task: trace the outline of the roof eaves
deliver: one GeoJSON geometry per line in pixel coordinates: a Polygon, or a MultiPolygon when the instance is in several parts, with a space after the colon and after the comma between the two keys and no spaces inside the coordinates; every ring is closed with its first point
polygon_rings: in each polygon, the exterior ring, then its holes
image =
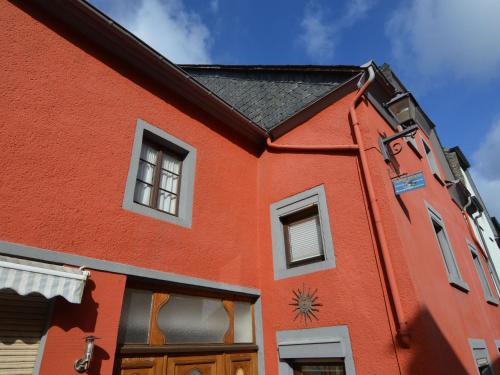
{"type": "Polygon", "coordinates": [[[246,137],[255,143],[262,144],[268,134],[256,124],[198,82],[186,72],[93,6],[84,0],[67,1],[63,0],[33,0],[34,4],[48,12],[54,17],[78,31],[119,58],[124,59],[134,67],[152,78],[157,82],[168,88],[197,106],[203,101],[202,109],[222,121],[238,133],[246,137]]]}

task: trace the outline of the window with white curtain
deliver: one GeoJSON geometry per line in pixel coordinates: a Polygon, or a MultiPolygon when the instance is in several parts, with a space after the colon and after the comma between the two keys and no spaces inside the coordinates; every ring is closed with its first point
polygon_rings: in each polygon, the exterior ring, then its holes
{"type": "Polygon", "coordinates": [[[126,184],[123,204],[123,208],[132,212],[185,227],[190,228],[192,223],[192,217],[194,182],[196,161],[196,149],[190,145],[171,135],[164,130],[156,127],[138,118],[136,127],[129,171],[126,184]]]}
{"type": "Polygon", "coordinates": [[[179,190],[182,162],[180,157],[172,152],[153,143],[145,141],[142,146],[134,195],[134,202],[157,209],[172,215],[178,215],[179,190]]]}
{"type": "Polygon", "coordinates": [[[435,157],[432,150],[428,144],[422,138],[422,142],[426,156],[428,163],[430,169],[432,173],[437,179],[441,181],[442,180],[440,171],[439,170],[435,157]]]}

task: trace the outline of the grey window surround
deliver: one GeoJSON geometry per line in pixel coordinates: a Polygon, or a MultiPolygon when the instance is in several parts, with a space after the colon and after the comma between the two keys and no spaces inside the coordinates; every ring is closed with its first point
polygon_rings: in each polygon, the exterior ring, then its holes
{"type": "MultiPolygon", "coordinates": [[[[483,339],[475,339],[469,338],[468,340],[469,344],[475,364],[476,368],[479,366],[478,360],[479,361],[486,359],[491,374],[494,374],[494,371],[491,362],[486,344],[483,339]]],[[[480,374],[479,369],[476,373],[480,374]]]]}
{"type": "Polygon", "coordinates": [[[431,172],[436,179],[441,185],[445,185],[445,184],[440,171],[437,163],[436,158],[432,149],[428,142],[427,143],[421,135],[421,140],[423,148],[423,150],[427,160],[429,168],[431,172]]]}
{"type": "Polygon", "coordinates": [[[497,349],[497,353],[500,354],[500,340],[498,339],[496,340],[494,340],[496,349],[497,349]]]}
{"type": "Polygon", "coordinates": [[[122,207],[127,210],[146,216],[188,228],[191,228],[192,222],[192,215],[194,184],[196,161],[196,149],[190,145],[139,118],[137,121],[128,176],[126,182],[124,198],[122,207]],[[139,163],[139,159],[145,134],[148,139],[153,139],[154,141],[168,149],[178,153],[183,156],[180,186],[179,199],[178,215],[176,216],[134,202],[134,193],[139,163]]]}
{"type": "Polygon", "coordinates": [[[427,210],[431,226],[444,263],[450,285],[465,293],[469,293],[469,286],[462,278],[447,232],[442,217],[428,202],[424,202],[427,210]],[[434,227],[434,223],[440,226],[446,240],[446,246],[443,247],[434,227]],[[456,271],[456,275],[448,270],[449,265],[453,265],[456,271]]]}
{"type": "Polygon", "coordinates": [[[407,145],[416,155],[419,159],[422,159],[423,157],[418,145],[416,137],[416,133],[414,137],[409,136],[403,137],[407,145]]]}
{"type": "Polygon", "coordinates": [[[333,241],[332,237],[325,191],[323,184],[294,195],[272,204],[270,208],[274,273],[275,280],[302,275],[332,268],[336,266],[333,241]],[[288,268],[286,260],[286,252],[283,225],[280,218],[310,206],[314,204],[317,204],[321,230],[321,234],[323,242],[324,260],[320,260],[316,262],[288,268]]]}
{"type": "Polygon", "coordinates": [[[467,241],[468,246],[473,258],[473,260],[478,276],[479,280],[481,284],[485,299],[488,303],[498,307],[499,303],[498,300],[494,297],[493,292],[489,283],[488,282],[485,270],[481,262],[481,255],[474,246],[471,242],[467,241]],[[477,263],[475,262],[477,258],[477,263]]]}
{"type": "Polygon", "coordinates": [[[355,375],[355,370],[350,338],[347,325],[334,326],[294,330],[276,331],[279,359],[279,375],[293,375],[293,364],[294,360],[299,360],[309,359],[313,360],[322,359],[343,359],[347,375],[355,375]]]}

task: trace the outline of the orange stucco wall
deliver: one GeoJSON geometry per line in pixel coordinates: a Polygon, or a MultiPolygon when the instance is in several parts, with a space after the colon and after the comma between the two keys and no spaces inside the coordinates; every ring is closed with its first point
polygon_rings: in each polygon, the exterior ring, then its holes
{"type": "Polygon", "coordinates": [[[54,304],[53,314],[45,345],[40,371],[40,375],[69,374],[75,373],[73,367],[75,360],[81,358],[84,352],[84,337],[91,335],[99,336],[95,343],[93,361],[88,373],[95,375],[112,373],[121,308],[126,278],[125,276],[91,270],[91,277],[87,282],[81,304],[72,304],[61,298],[57,298],[54,304]]]}
{"type": "MultiPolygon", "coordinates": [[[[406,145],[396,157],[402,172],[424,171],[427,187],[395,198],[390,180],[397,173],[382,160],[377,142],[379,134],[393,132],[369,103],[361,103],[358,112],[396,276],[412,337],[410,349],[395,346],[393,314],[366,199],[358,158],[354,153],[295,154],[256,150],[235,136],[226,136],[224,126],[183,100],[159,88],[29,7],[21,9],[8,2],[0,2],[0,15],[4,36],[0,41],[1,50],[7,51],[0,63],[2,73],[0,146],[0,239],[33,246],[248,287],[261,289],[266,365],[267,374],[277,374],[276,331],[348,324],[357,374],[462,374],[475,372],[467,338],[485,339],[493,361],[499,359],[492,342],[500,337],[499,308],[486,304],[465,240],[470,237],[460,212],[445,189],[430,173],[425,159],[419,159],[406,145]],[[143,119],[197,148],[192,229],[187,229],[124,210],[122,204],[137,117],[143,119]],[[269,204],[321,184],[325,186],[336,259],[336,268],[282,280],[274,281],[269,204]],[[443,217],[462,276],[471,288],[467,294],[450,286],[424,203],[430,203],[443,217]],[[291,306],[292,290],[304,286],[317,290],[321,305],[317,320],[306,324],[294,318],[291,306]]],[[[87,291],[81,307],[57,301],[42,366],[42,374],[51,374],[62,366],[69,367],[83,352],[83,336],[92,333],[103,338],[97,343],[110,358],[102,357],[100,372],[111,372],[125,276],[93,271],[94,289],[87,291]],[[90,313],[97,304],[94,326],[89,326],[83,310],[90,313]]],[[[276,141],[283,144],[349,144],[353,142],[347,112],[353,96],[349,94],[276,141]]]]}

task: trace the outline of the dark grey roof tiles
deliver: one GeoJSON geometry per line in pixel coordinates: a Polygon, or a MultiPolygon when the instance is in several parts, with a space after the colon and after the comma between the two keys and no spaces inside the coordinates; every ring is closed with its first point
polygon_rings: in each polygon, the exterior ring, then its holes
{"type": "Polygon", "coordinates": [[[195,79],[219,97],[265,130],[269,130],[332,91],[361,71],[358,67],[298,67],[276,66],[272,67],[254,66],[243,67],[217,66],[180,66],[195,79]]]}

